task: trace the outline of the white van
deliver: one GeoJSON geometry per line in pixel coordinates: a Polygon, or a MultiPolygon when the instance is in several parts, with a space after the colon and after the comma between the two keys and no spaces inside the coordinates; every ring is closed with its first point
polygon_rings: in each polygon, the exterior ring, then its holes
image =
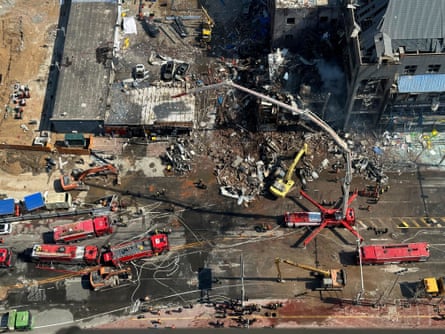
{"type": "Polygon", "coordinates": [[[48,192],[44,194],[45,200],[45,206],[47,210],[51,210],[68,209],[72,207],[72,198],[71,194],[67,192],[59,193],[48,193],[48,192]]]}

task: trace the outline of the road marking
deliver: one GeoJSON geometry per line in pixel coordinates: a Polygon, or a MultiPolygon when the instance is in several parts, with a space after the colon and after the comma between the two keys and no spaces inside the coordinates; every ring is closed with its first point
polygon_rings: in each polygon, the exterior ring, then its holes
{"type": "Polygon", "coordinates": [[[367,225],[366,225],[360,220],[356,221],[364,228],[366,229],[367,227],[367,225]]]}
{"type": "Polygon", "coordinates": [[[420,218],[420,220],[425,226],[430,227],[432,226],[427,222],[425,218],[420,218]]]}
{"type": "Polygon", "coordinates": [[[399,228],[408,228],[410,227],[405,221],[401,219],[401,224],[398,225],[399,228]]]}
{"type": "Polygon", "coordinates": [[[417,220],[411,219],[411,223],[413,224],[418,228],[420,228],[420,225],[415,221],[417,220]]]}

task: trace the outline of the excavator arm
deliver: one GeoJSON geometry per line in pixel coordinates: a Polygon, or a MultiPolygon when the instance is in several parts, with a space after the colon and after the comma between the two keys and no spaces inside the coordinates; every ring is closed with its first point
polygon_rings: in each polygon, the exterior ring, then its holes
{"type": "Polygon", "coordinates": [[[303,147],[298,153],[295,157],[292,163],[288,169],[285,175],[284,179],[279,178],[275,180],[275,181],[271,186],[269,190],[275,196],[284,198],[288,194],[295,183],[292,179],[292,176],[298,163],[301,159],[304,154],[307,154],[308,146],[305,142],[303,147]]]}
{"type": "Polygon", "coordinates": [[[82,190],[89,190],[89,186],[83,184],[84,179],[89,176],[105,173],[113,174],[118,175],[118,169],[114,165],[110,164],[100,166],[91,168],[84,171],[80,174],[73,178],[68,175],[60,175],[60,185],[63,191],[77,190],[81,191],[82,190]]]}
{"type": "Polygon", "coordinates": [[[291,179],[292,179],[292,176],[298,163],[304,154],[307,154],[308,145],[305,143],[304,142],[303,148],[299,151],[297,155],[294,159],[285,176],[285,182],[286,182],[291,179]]]}
{"type": "Polygon", "coordinates": [[[100,166],[91,168],[81,173],[77,178],[78,181],[83,181],[86,177],[97,174],[104,173],[114,174],[118,174],[118,170],[117,169],[114,165],[110,164],[100,166]]]}

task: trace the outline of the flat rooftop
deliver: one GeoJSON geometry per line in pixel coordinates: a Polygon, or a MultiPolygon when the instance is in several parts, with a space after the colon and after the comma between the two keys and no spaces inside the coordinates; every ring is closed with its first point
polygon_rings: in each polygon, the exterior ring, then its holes
{"type": "MultiPolygon", "coordinates": [[[[93,2],[72,1],[69,13],[68,23],[65,32],[65,44],[61,63],[58,64],[59,72],[58,84],[53,112],[51,120],[100,120],[104,118],[105,108],[110,80],[110,68],[106,68],[97,58],[97,49],[106,46],[113,46],[114,27],[117,19],[117,4],[111,1],[93,2]]],[[[64,33],[59,30],[59,34],[64,33]]]]}
{"type": "Polygon", "coordinates": [[[122,90],[122,84],[113,84],[111,92],[111,108],[107,113],[104,124],[110,126],[134,125],[158,126],[193,127],[195,118],[195,98],[192,94],[174,98],[171,97],[185,92],[183,88],[174,87],[152,86],[137,88],[130,88],[124,92],[122,90]]]}
{"type": "Polygon", "coordinates": [[[329,1],[327,0],[276,0],[276,8],[308,8],[320,6],[327,6],[329,1]]]}

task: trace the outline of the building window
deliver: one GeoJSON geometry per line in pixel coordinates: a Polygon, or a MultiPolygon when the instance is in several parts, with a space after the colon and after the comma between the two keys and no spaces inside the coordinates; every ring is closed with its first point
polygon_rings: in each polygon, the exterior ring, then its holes
{"type": "Polygon", "coordinates": [[[286,23],[289,24],[293,25],[294,23],[295,25],[295,17],[290,17],[286,19],[286,23]]]}
{"type": "Polygon", "coordinates": [[[434,64],[432,65],[428,65],[427,73],[438,73],[440,69],[441,65],[439,64],[434,64]]]}
{"type": "Polygon", "coordinates": [[[405,66],[404,70],[404,74],[409,75],[414,75],[417,69],[417,65],[407,65],[409,66],[405,66]]]}

